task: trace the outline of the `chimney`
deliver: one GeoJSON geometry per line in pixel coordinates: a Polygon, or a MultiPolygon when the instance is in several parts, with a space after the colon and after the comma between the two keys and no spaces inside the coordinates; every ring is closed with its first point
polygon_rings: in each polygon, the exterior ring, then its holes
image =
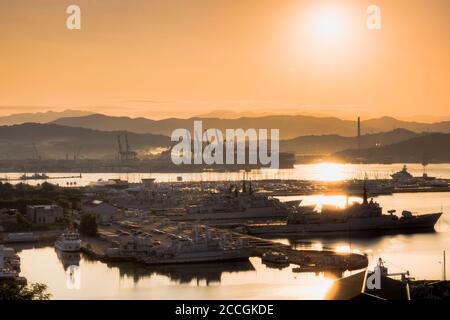
{"type": "Polygon", "coordinates": [[[357,122],[357,143],[358,145],[357,146],[359,150],[361,147],[361,122],[360,117],[358,117],[357,122]]]}

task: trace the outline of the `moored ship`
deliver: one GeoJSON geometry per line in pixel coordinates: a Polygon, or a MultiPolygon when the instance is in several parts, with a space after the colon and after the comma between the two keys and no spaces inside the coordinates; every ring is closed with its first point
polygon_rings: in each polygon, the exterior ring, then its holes
{"type": "Polygon", "coordinates": [[[55,248],[64,252],[76,252],[80,251],[81,247],[81,241],[77,232],[73,231],[67,231],[60,236],[55,243],[55,248]]]}
{"type": "Polygon", "coordinates": [[[363,203],[354,203],[348,206],[344,209],[323,208],[321,212],[317,212],[313,207],[299,207],[298,210],[290,214],[287,223],[267,225],[252,225],[247,227],[249,234],[268,234],[272,235],[289,234],[310,234],[336,232],[363,231],[400,232],[415,230],[432,230],[442,214],[442,212],[419,215],[414,215],[408,211],[403,211],[401,218],[394,214],[396,210],[389,210],[389,214],[382,214],[382,208],[374,200],[368,201],[366,188],[364,188],[363,203]]]}
{"type": "Polygon", "coordinates": [[[127,240],[120,243],[118,247],[107,249],[107,255],[110,259],[121,260],[132,260],[141,262],[149,265],[172,264],[195,263],[228,261],[241,260],[247,260],[251,253],[248,244],[243,241],[235,241],[224,236],[219,237],[213,236],[208,230],[202,235],[198,226],[193,229],[193,238],[180,236],[168,241],[153,241],[152,237],[140,236],[130,236],[127,240]]]}
{"type": "Polygon", "coordinates": [[[265,263],[282,265],[289,264],[289,259],[284,253],[280,252],[272,251],[268,251],[270,252],[265,252],[262,256],[262,261],[265,263]]]}
{"type": "Polygon", "coordinates": [[[244,180],[241,192],[235,187],[223,193],[211,195],[210,198],[197,205],[188,207],[184,216],[178,218],[181,220],[194,221],[217,220],[238,219],[259,219],[257,218],[277,219],[286,218],[288,213],[287,206],[275,198],[260,194],[255,194],[252,189],[251,182],[248,186],[244,180]]]}
{"type": "Polygon", "coordinates": [[[29,176],[26,174],[22,174],[24,175],[20,176],[20,180],[45,180],[49,179],[49,177],[48,175],[44,173],[40,174],[38,173],[34,173],[33,175],[29,176]]]}

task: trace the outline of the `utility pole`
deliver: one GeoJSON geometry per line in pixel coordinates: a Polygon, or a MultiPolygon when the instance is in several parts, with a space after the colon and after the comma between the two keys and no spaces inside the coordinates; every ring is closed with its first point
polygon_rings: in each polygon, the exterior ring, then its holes
{"type": "Polygon", "coordinates": [[[118,160],[122,160],[122,148],[120,135],[117,135],[118,149],[118,160]]]}
{"type": "Polygon", "coordinates": [[[357,146],[359,150],[361,147],[361,121],[360,117],[358,117],[357,122],[357,146]]]}

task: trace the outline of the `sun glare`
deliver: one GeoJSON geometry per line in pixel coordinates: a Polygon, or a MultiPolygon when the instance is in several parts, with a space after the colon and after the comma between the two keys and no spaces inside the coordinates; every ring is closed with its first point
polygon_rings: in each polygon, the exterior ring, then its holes
{"type": "Polygon", "coordinates": [[[345,179],[344,169],[344,165],[340,164],[332,163],[321,163],[314,165],[314,180],[323,181],[337,181],[345,179]]]}
{"type": "Polygon", "coordinates": [[[337,9],[328,8],[330,9],[326,9],[318,10],[313,17],[313,28],[317,34],[317,36],[324,40],[338,40],[345,35],[346,29],[346,22],[345,15],[337,9]]]}
{"type": "Polygon", "coordinates": [[[300,24],[300,26],[304,31],[303,36],[310,40],[313,45],[323,46],[327,47],[332,46],[342,46],[343,44],[348,42],[352,32],[351,24],[352,17],[349,11],[344,6],[324,6],[314,5],[303,12],[300,24]]]}
{"type": "Polygon", "coordinates": [[[335,252],[340,253],[351,253],[352,251],[350,246],[348,245],[340,245],[335,248],[335,252]]]}

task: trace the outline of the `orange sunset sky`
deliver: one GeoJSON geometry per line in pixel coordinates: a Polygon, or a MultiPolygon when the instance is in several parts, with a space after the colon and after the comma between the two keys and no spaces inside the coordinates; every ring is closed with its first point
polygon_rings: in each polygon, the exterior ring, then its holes
{"type": "Polygon", "coordinates": [[[70,108],[127,116],[143,116],[151,118],[184,117],[208,113],[213,110],[277,114],[294,113],[331,115],[345,118],[390,116],[427,121],[450,118],[450,0],[155,0],[70,0],[0,0],[0,116],[18,112],[59,111],[70,108]],[[77,3],[81,8],[82,30],[67,30],[66,25],[66,6],[77,3]],[[380,5],[382,12],[382,30],[370,31],[366,28],[367,8],[370,4],[380,5]]]}

